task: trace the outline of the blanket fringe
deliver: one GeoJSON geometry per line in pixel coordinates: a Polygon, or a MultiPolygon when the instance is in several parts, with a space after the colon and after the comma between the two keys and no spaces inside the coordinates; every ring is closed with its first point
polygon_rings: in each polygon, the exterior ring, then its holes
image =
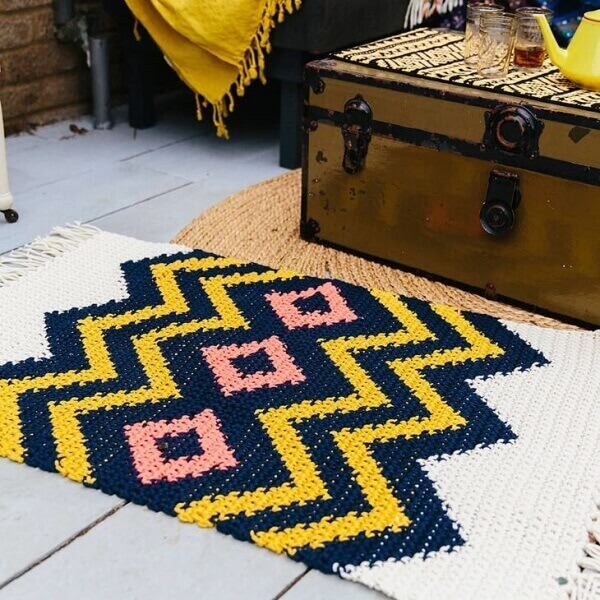
{"type": "MultiPolygon", "coordinates": [[[[301,0],[267,0],[259,29],[253,38],[239,69],[238,77],[231,87],[239,97],[244,96],[245,89],[253,80],[258,79],[264,84],[266,83],[265,70],[265,64],[266,54],[271,53],[270,35],[277,22],[283,22],[286,13],[290,14],[301,7],[301,0]]],[[[230,138],[224,119],[233,111],[235,102],[232,91],[228,91],[217,103],[212,103],[213,117],[213,122],[216,128],[218,137],[230,138]]],[[[201,118],[201,111],[197,111],[197,115],[201,118]]]]}
{"type": "Polygon", "coordinates": [[[573,600],[600,600],[600,492],[596,504],[596,512],[593,516],[589,532],[589,540],[584,546],[582,556],[578,562],[579,569],[581,569],[575,579],[575,585],[570,597],[573,600]]]}
{"type": "Polygon", "coordinates": [[[55,228],[48,236],[36,238],[31,244],[26,245],[0,257],[0,287],[18,279],[32,270],[39,268],[65,252],[76,248],[84,241],[101,232],[97,227],[76,222],[67,226],[55,228]]]}
{"type": "Polygon", "coordinates": [[[133,28],[133,33],[134,39],[138,42],[140,42],[142,38],[139,29],[140,24],[138,19],[136,18],[135,17],[133,28]]]}

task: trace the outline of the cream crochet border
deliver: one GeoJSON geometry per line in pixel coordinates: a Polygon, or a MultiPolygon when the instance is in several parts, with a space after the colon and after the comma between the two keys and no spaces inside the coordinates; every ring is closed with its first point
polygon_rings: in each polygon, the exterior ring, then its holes
{"type": "Polygon", "coordinates": [[[49,235],[37,238],[29,244],[16,249],[0,257],[0,287],[16,280],[33,270],[40,268],[53,259],[70,250],[74,250],[84,241],[102,232],[94,226],[76,222],[62,227],[58,227],[52,230],[49,235]]]}

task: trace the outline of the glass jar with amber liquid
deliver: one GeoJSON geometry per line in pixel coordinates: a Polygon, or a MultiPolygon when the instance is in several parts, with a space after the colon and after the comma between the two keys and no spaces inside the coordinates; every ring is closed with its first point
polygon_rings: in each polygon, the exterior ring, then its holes
{"type": "Polygon", "coordinates": [[[542,67],[546,56],[546,52],[541,30],[537,22],[535,15],[544,15],[550,23],[554,14],[550,9],[539,7],[523,7],[516,10],[517,18],[517,25],[516,40],[514,54],[514,64],[518,67],[528,69],[542,67]]]}

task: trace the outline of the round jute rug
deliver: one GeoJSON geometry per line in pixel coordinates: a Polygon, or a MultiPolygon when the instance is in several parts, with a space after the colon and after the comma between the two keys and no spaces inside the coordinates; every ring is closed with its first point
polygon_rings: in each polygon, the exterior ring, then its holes
{"type": "Polygon", "coordinates": [[[301,175],[299,170],[266,181],[248,188],[230,197],[199,216],[179,233],[173,241],[191,247],[222,255],[236,257],[275,268],[286,268],[308,275],[334,278],[375,289],[379,289],[511,320],[564,329],[577,329],[574,326],[509,305],[485,299],[481,296],[410,273],[348,254],[344,252],[301,240],[299,236],[299,225],[301,190],[301,175]]]}

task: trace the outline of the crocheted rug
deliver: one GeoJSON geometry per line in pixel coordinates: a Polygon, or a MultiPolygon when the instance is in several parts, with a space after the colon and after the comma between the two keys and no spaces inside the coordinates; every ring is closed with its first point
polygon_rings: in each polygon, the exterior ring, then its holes
{"type": "Polygon", "coordinates": [[[60,230],[0,262],[0,454],[205,527],[210,527],[399,598],[596,598],[600,588],[600,524],[597,505],[600,462],[600,333],[537,327],[331,280],[313,278],[169,244],[146,243],[81,225],[60,230]]]}

